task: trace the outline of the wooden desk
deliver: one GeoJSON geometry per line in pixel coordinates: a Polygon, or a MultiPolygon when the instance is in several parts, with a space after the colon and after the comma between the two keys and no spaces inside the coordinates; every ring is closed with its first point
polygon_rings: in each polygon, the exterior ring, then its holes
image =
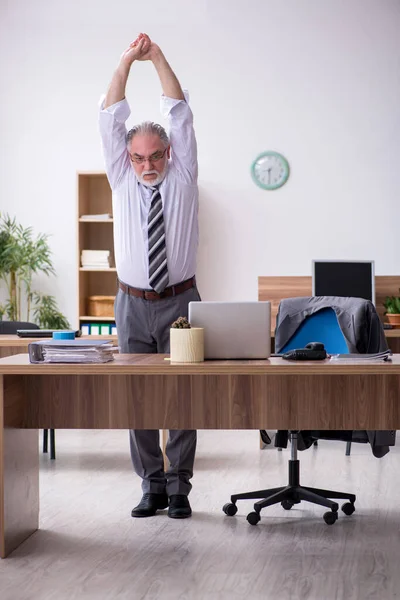
{"type": "Polygon", "coordinates": [[[263,361],[207,361],[199,364],[175,365],[164,360],[164,355],[117,355],[114,362],[102,365],[30,365],[27,355],[14,355],[0,360],[0,556],[5,557],[38,528],[39,500],[38,428],[162,429],[400,429],[400,355],[395,355],[392,363],[373,364],[317,362],[291,363],[278,359],[263,361]]]}
{"type": "MultiPolygon", "coordinates": [[[[39,341],[44,338],[21,338],[16,335],[12,335],[0,334],[0,358],[28,352],[28,344],[34,341],[39,341]]],[[[164,458],[164,467],[168,468],[168,461],[166,455],[166,446],[168,438],[168,431],[164,429],[161,432],[161,447],[164,458]]],[[[118,345],[118,340],[117,335],[93,335],[89,336],[81,336],[81,339],[95,340],[102,339],[111,339],[114,345],[118,345]]]]}

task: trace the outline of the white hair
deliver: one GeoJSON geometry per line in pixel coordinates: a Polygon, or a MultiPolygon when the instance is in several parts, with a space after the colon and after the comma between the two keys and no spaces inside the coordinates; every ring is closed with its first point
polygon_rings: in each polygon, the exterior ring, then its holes
{"type": "Polygon", "coordinates": [[[129,130],[126,136],[126,141],[128,148],[134,136],[139,135],[157,135],[160,139],[165,147],[169,147],[169,139],[164,127],[156,123],[149,121],[145,121],[135,126],[129,130]]]}

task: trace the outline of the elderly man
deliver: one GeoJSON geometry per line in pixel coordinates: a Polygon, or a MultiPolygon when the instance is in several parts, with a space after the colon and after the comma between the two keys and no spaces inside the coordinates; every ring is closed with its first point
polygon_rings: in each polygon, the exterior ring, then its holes
{"type": "MultiPolygon", "coordinates": [[[[198,223],[197,150],[192,113],[178,80],[159,47],[145,33],[141,35],[123,52],[100,110],[99,123],[106,171],[113,194],[114,240],[119,289],[115,301],[115,315],[120,349],[122,353],[169,353],[169,330],[171,323],[180,316],[188,316],[188,302],[200,300],[195,279],[198,238],[198,223]],[[125,123],[131,112],[125,96],[125,89],[132,64],[137,61],[152,61],[160,80],[163,92],[161,103],[162,112],[169,122],[169,138],[163,126],[150,122],[140,123],[127,132],[125,123]]],[[[191,487],[196,444],[196,431],[170,430],[166,453],[171,467],[165,472],[158,430],[131,430],[130,435],[131,456],[135,471],[142,479],[142,500],[132,511],[132,517],[149,517],[168,507],[168,517],[185,518],[192,514],[188,498],[191,487]]]]}

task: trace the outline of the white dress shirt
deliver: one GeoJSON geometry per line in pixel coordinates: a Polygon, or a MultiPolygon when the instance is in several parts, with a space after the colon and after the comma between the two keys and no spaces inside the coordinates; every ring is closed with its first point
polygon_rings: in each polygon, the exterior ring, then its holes
{"type": "MultiPolygon", "coordinates": [[[[125,99],[105,109],[103,99],[100,105],[99,124],[106,171],[113,194],[114,242],[115,258],[118,277],[121,281],[131,286],[149,290],[147,222],[152,192],[151,188],[140,184],[130,161],[126,143],[126,128],[125,123],[131,113],[128,103],[125,99]]],[[[198,225],[197,148],[193,124],[193,115],[188,103],[188,97],[185,91],[185,100],[172,99],[165,96],[161,96],[161,110],[164,117],[168,118],[171,153],[166,175],[159,188],[162,199],[166,237],[167,262],[169,275],[169,285],[174,285],[195,275],[198,240],[198,225]]]]}

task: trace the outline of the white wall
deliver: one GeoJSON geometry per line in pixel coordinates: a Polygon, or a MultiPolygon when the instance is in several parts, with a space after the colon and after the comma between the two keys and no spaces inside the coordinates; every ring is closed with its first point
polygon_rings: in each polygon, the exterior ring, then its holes
{"type": "MultiPolygon", "coordinates": [[[[236,0],[154,0],[148,2],[89,0],[18,0],[0,4],[1,110],[0,208],[38,231],[50,233],[58,279],[40,282],[41,287],[52,291],[72,323],[77,323],[76,290],[76,170],[103,169],[97,126],[97,101],[107,86],[122,50],[141,31],[147,31],[161,46],[184,86],[190,90],[199,148],[201,205],[200,214],[201,233],[198,278],[203,299],[257,299],[257,275],[310,275],[311,258],[347,258],[376,259],[376,274],[400,274],[397,242],[400,219],[399,197],[400,83],[400,6],[397,0],[249,0],[243,3],[236,0]],[[288,158],[292,172],[287,185],[271,193],[257,188],[250,178],[249,167],[256,154],[267,149],[279,150],[288,158]]],[[[159,83],[150,63],[134,63],[127,94],[132,106],[131,124],[144,119],[159,120],[159,83]]]]}

